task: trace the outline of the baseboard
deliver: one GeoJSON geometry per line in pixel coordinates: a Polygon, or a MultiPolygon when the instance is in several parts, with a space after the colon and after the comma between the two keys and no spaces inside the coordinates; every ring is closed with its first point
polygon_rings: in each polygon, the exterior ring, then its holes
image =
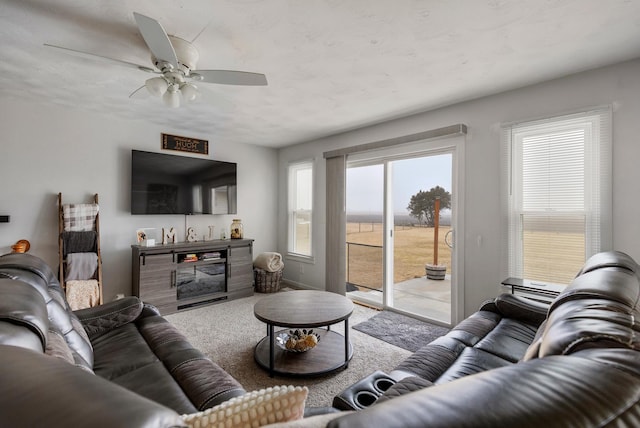
{"type": "Polygon", "coordinates": [[[283,278],[281,281],[283,286],[285,286],[296,289],[309,290],[317,290],[319,289],[305,284],[283,278]]]}

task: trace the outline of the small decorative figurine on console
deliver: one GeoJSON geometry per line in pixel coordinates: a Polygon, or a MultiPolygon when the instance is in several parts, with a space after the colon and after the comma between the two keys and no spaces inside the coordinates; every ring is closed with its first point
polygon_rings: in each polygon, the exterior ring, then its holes
{"type": "Polygon", "coordinates": [[[171,243],[175,243],[176,241],[175,236],[175,232],[173,227],[172,227],[168,229],[162,228],[163,237],[162,240],[162,244],[165,245],[170,242],[171,243]]]}
{"type": "Polygon", "coordinates": [[[188,242],[196,242],[197,240],[197,235],[193,227],[189,227],[187,230],[187,234],[186,239],[188,242]]]}
{"type": "Polygon", "coordinates": [[[208,240],[213,240],[215,239],[214,234],[214,225],[209,225],[208,228],[209,231],[208,240]]]}

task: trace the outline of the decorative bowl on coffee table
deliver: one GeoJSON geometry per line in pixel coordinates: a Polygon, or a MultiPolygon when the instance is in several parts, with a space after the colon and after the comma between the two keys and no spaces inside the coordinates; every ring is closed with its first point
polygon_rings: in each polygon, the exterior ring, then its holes
{"type": "Polygon", "coordinates": [[[315,347],[320,339],[319,335],[310,330],[303,329],[303,330],[296,329],[288,332],[280,332],[276,337],[276,344],[282,349],[288,352],[305,352],[315,347]]]}

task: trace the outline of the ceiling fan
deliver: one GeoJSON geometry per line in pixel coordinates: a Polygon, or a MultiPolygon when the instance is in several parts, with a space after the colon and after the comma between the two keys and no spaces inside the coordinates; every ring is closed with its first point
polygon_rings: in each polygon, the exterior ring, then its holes
{"type": "Polygon", "coordinates": [[[263,86],[268,84],[265,74],[231,70],[198,70],[197,65],[199,53],[192,43],[178,37],[168,35],[158,21],[144,15],[134,12],[134,17],[140,32],[151,53],[152,67],[137,64],[96,54],[44,43],[45,46],[63,50],[73,53],[115,62],[147,72],[160,75],[146,80],[144,85],[134,91],[130,97],[145,87],[151,94],[162,97],[163,102],[169,107],[179,107],[181,103],[181,98],[187,101],[194,101],[200,94],[195,82],[235,85],[263,86]]]}

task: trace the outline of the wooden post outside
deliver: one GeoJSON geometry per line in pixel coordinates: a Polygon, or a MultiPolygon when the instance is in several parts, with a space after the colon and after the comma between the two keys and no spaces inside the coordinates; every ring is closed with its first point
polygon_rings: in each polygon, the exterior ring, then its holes
{"type": "Polygon", "coordinates": [[[438,266],[438,245],[439,219],[440,203],[440,199],[438,196],[435,201],[434,218],[434,265],[438,266]]]}

